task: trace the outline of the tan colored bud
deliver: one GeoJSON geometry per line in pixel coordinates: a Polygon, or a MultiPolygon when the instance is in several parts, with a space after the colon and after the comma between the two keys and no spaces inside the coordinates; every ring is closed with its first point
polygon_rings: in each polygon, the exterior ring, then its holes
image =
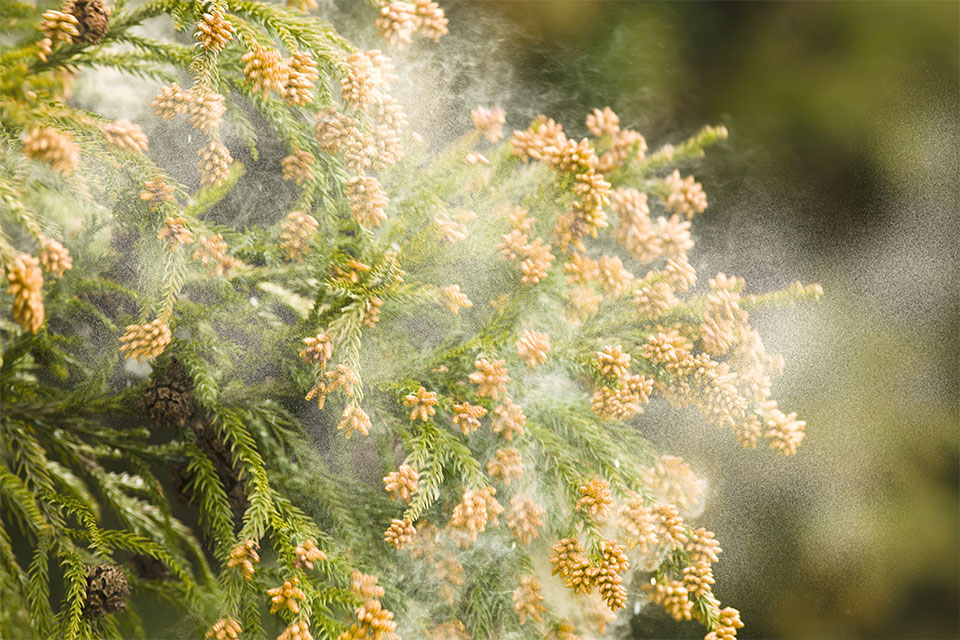
{"type": "Polygon", "coordinates": [[[65,271],[72,268],[72,259],[67,249],[60,243],[54,239],[43,237],[41,244],[41,248],[39,256],[40,262],[45,270],[52,275],[62,276],[65,271]]]}
{"type": "Polygon", "coordinates": [[[460,309],[473,307],[472,303],[465,294],[461,292],[459,285],[450,285],[441,289],[441,296],[448,309],[454,314],[458,314],[460,309]]]}
{"type": "Polygon", "coordinates": [[[67,12],[51,10],[43,13],[41,17],[43,18],[38,27],[52,43],[72,41],[80,36],[79,27],[79,22],[76,17],[67,12]]]}
{"type": "Polygon", "coordinates": [[[125,353],[125,357],[140,360],[160,356],[172,339],[172,334],[164,318],[158,318],[145,325],[128,325],[120,340],[123,343],[120,350],[125,353]]]}
{"type": "Polygon", "coordinates": [[[497,142],[503,138],[503,126],[505,122],[505,114],[502,108],[496,106],[489,108],[482,106],[477,106],[471,113],[471,117],[475,126],[484,136],[488,141],[493,143],[497,142]]]}
{"type": "Polygon", "coordinates": [[[243,74],[254,93],[260,93],[262,99],[266,101],[271,90],[283,96],[287,82],[289,78],[290,69],[278,50],[260,46],[256,46],[243,55],[241,60],[244,64],[243,74]]]}
{"type": "Polygon", "coordinates": [[[346,192],[349,206],[356,221],[368,228],[379,226],[386,218],[385,207],[390,203],[384,193],[380,184],[375,178],[367,176],[355,176],[346,182],[346,192]]]}
{"type": "Polygon", "coordinates": [[[25,155],[33,159],[39,160],[49,165],[54,170],[66,175],[72,172],[79,165],[80,150],[79,146],[73,142],[73,135],[68,132],[60,132],[50,128],[37,128],[28,133],[24,139],[22,150],[25,155]]]}
{"type": "Polygon", "coordinates": [[[286,259],[292,261],[300,261],[310,253],[312,239],[319,225],[316,219],[306,213],[299,211],[292,211],[281,226],[281,247],[285,252],[286,259]]]}
{"type": "Polygon", "coordinates": [[[194,35],[198,42],[205,48],[216,53],[220,52],[233,37],[235,29],[230,22],[226,20],[220,11],[216,10],[211,13],[203,13],[201,21],[197,25],[197,30],[194,35]]]}
{"type": "Polygon", "coordinates": [[[18,254],[12,263],[7,265],[7,276],[8,284],[7,293],[14,296],[11,313],[15,320],[27,331],[35,333],[43,325],[45,313],[42,298],[43,276],[37,259],[28,254],[18,254]]]}
{"type": "Polygon", "coordinates": [[[149,141],[140,126],[125,119],[121,119],[113,122],[100,124],[100,128],[109,143],[122,149],[138,153],[143,153],[147,151],[149,147],[149,141]]]}
{"type": "Polygon", "coordinates": [[[220,186],[226,182],[229,176],[231,165],[233,161],[228,148],[218,140],[212,140],[198,151],[199,160],[197,166],[198,172],[201,177],[201,181],[204,186],[220,186]]]}

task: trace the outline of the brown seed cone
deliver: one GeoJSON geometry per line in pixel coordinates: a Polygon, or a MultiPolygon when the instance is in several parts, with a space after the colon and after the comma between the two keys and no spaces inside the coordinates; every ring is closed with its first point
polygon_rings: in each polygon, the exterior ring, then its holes
{"type": "MultiPolygon", "coordinates": [[[[212,462],[225,491],[230,507],[238,523],[247,506],[247,490],[246,485],[240,476],[240,467],[234,464],[229,450],[222,441],[216,438],[212,428],[207,426],[199,420],[194,420],[190,425],[197,434],[197,444],[206,456],[212,462]]],[[[190,487],[191,478],[187,474],[186,464],[178,466],[172,465],[167,467],[172,477],[175,494],[180,500],[190,504],[197,504],[197,497],[190,487]]]]}
{"type": "Polygon", "coordinates": [[[63,11],[72,15],[77,19],[79,35],[73,38],[74,42],[96,43],[102,39],[108,28],[110,9],[104,5],[103,0],[68,0],[63,7],[63,11]]]}
{"type": "Polygon", "coordinates": [[[126,606],[125,601],[130,592],[130,588],[122,571],[119,567],[110,565],[95,565],[87,567],[87,577],[86,598],[84,608],[88,615],[99,616],[106,616],[121,610],[126,606]]]}
{"type": "Polygon", "coordinates": [[[185,462],[181,463],[176,463],[170,462],[165,467],[167,472],[171,480],[173,494],[179,502],[184,504],[193,502],[188,486],[191,481],[187,474],[187,465],[185,462]]]}
{"type": "Polygon", "coordinates": [[[247,509],[247,488],[246,483],[241,476],[242,468],[240,464],[235,461],[229,448],[218,435],[212,424],[199,420],[193,420],[190,425],[197,437],[197,443],[206,456],[211,460],[222,483],[230,506],[235,515],[239,517],[247,509]]]}
{"type": "Polygon", "coordinates": [[[140,400],[140,407],[154,423],[184,427],[193,415],[192,400],[191,394],[192,383],[176,359],[173,359],[166,373],[145,389],[140,400]]]}
{"type": "MultiPolygon", "coordinates": [[[[196,410],[191,399],[192,385],[175,359],[164,376],[145,391],[140,405],[156,423],[188,427],[194,434],[196,444],[212,464],[225,492],[229,504],[238,522],[248,505],[248,487],[242,476],[242,466],[236,462],[230,449],[219,436],[215,427],[196,410]]],[[[167,467],[173,480],[175,494],[184,501],[193,504],[197,504],[197,495],[190,489],[191,478],[187,473],[187,466],[172,464],[167,467]]]]}
{"type": "Polygon", "coordinates": [[[136,575],[143,579],[150,580],[160,581],[168,579],[171,575],[168,567],[161,561],[149,556],[138,554],[131,558],[130,563],[136,575]]]}

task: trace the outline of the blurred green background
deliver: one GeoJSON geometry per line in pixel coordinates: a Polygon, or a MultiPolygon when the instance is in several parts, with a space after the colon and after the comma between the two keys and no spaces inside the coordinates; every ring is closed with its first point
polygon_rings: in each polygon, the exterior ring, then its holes
{"type": "MultiPolygon", "coordinates": [[[[444,80],[461,89],[440,108],[464,113],[477,102],[498,100],[508,109],[508,125],[519,128],[540,111],[562,122],[571,133],[584,135],[583,117],[592,107],[612,106],[623,122],[646,134],[651,147],[680,140],[706,123],[727,125],[731,140],[693,169],[710,197],[710,208],[693,226],[699,242],[693,261],[704,279],[720,270],[744,276],[753,290],[784,286],[796,279],[821,282],[828,293],[820,304],[754,315],[771,348],[786,355],[787,371],[774,388],[782,406],[808,420],[807,438],[797,457],[784,461],[768,451],[741,451],[729,435],[667,411],[650,413],[643,422],[646,434],[667,452],[686,456],[710,482],[708,507],[700,522],[716,530],[725,550],[717,567],[717,596],[743,612],[743,638],[960,638],[958,447],[958,291],[956,282],[960,89],[960,4],[912,2],[772,3],[446,0],[452,36],[441,42],[444,80]],[[478,35],[466,62],[457,39],[464,34],[478,35]]],[[[633,637],[696,637],[703,632],[646,610],[632,620],[633,637]]]]}

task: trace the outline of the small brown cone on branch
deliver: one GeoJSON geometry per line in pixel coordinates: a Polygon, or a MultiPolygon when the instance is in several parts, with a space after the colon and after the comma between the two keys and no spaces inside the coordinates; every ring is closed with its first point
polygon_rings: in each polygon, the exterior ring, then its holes
{"type": "Polygon", "coordinates": [[[177,360],[173,359],[166,373],[146,388],[141,396],[140,403],[141,408],[153,422],[167,425],[184,426],[193,415],[191,391],[192,384],[177,360]]]}
{"type": "Polygon", "coordinates": [[[84,608],[89,615],[100,616],[106,616],[121,610],[126,606],[126,599],[130,592],[130,587],[120,567],[109,565],[96,565],[87,567],[87,577],[86,596],[84,608]]]}
{"type": "Polygon", "coordinates": [[[130,563],[134,573],[142,579],[147,580],[161,581],[170,579],[171,575],[170,570],[164,562],[153,557],[141,554],[136,554],[131,558],[130,563]]]}
{"type": "Polygon", "coordinates": [[[77,19],[79,35],[73,38],[74,42],[96,43],[101,41],[108,29],[108,24],[110,16],[110,10],[102,0],[68,0],[63,8],[64,12],[72,15],[77,19]]]}

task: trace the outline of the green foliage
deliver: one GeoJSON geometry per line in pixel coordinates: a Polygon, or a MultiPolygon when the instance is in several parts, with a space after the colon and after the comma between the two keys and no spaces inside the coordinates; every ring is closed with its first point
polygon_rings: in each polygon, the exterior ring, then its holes
{"type": "MultiPolygon", "coordinates": [[[[629,248],[623,266],[605,220],[612,188],[634,185],[664,200],[660,236],[688,234],[671,199],[696,197],[659,171],[725,138],[725,130],[707,127],[688,141],[646,156],[638,133],[624,146],[608,131],[578,144],[542,118],[508,142],[481,143],[477,131],[462,135],[437,156],[400,160],[402,125],[379,59],[356,50],[324,21],[273,4],[253,1],[187,2],[152,0],[133,7],[118,2],[99,41],[41,41],[39,10],[17,5],[0,15],[14,27],[1,58],[0,254],[10,283],[11,318],[1,320],[0,401],[3,597],[21,605],[0,619],[3,634],[66,638],[154,636],[157,622],[138,611],[155,594],[181,609],[180,633],[193,637],[238,621],[245,637],[272,637],[303,621],[317,638],[377,636],[361,612],[385,607],[413,638],[459,623],[474,637],[540,637],[563,619],[584,625],[600,600],[551,601],[543,622],[519,624],[511,595],[521,575],[542,575],[556,537],[579,536],[596,570],[609,535],[627,535],[616,509],[607,522],[582,502],[595,481],[615,506],[681,503],[665,486],[676,481],[691,493],[689,468],[672,480],[634,422],[653,392],[791,454],[803,424],[777,411],[763,379],[772,367],[741,311],[818,295],[812,287],[741,299],[742,281],[686,296],[669,268],[651,269],[629,248]],[[167,120],[183,115],[199,130],[199,180],[153,163],[138,128],[74,106],[64,99],[64,72],[101,66],[166,83],[189,73],[190,89],[166,86],[153,107],[167,120]],[[235,204],[253,195],[271,144],[284,148],[283,177],[297,183],[289,200],[272,199],[255,215],[235,204]],[[93,604],[87,571],[99,564],[121,565],[133,592],[122,615],[101,611],[93,604]],[[383,495],[383,482],[401,463],[418,471],[417,489],[405,507],[383,495]],[[544,507],[535,537],[522,541],[512,504],[525,496],[544,507]],[[194,47],[145,35],[144,22],[164,15],[198,42],[194,47]],[[535,367],[517,344],[534,327],[553,337],[549,356],[535,367]],[[383,530],[401,520],[420,529],[407,553],[389,546],[383,530]],[[511,397],[526,415],[512,418],[517,441],[492,431],[511,397]],[[597,363],[617,342],[634,365],[615,375],[597,363]],[[513,448],[523,458],[520,480],[495,470],[498,456],[513,448]],[[351,584],[355,570],[379,575],[386,592],[376,597],[351,584]],[[420,389],[438,394],[429,414],[411,417],[408,398],[420,389]],[[663,284],[664,308],[653,314],[629,301],[663,284]],[[247,144],[252,165],[231,162],[223,140],[247,144]],[[739,349],[711,347],[709,328],[717,323],[739,349]],[[233,28],[222,51],[202,35],[227,23],[233,28]],[[267,591],[287,583],[301,590],[291,600],[267,591]],[[658,359],[649,345],[671,339],[673,352],[658,359]],[[463,160],[480,148],[492,167],[463,160]],[[453,284],[463,285],[473,304],[454,297],[453,284]],[[594,169],[611,156],[608,181],[594,169]],[[331,143],[330,117],[343,128],[331,143]],[[493,529],[505,504],[507,527],[493,529]],[[416,559],[440,555],[437,568],[416,559]],[[143,571],[144,557],[163,569],[143,571]],[[60,241],[73,257],[68,270],[60,241]],[[433,586],[450,596],[437,603],[433,586]]],[[[646,571],[623,572],[632,598],[648,572],[679,579],[692,558],[681,549],[646,571]]],[[[718,628],[718,601],[701,597],[698,618],[710,629],[718,628]]],[[[624,226],[653,223],[638,211],[617,211],[624,226]]],[[[686,264],[687,245],[658,255],[686,264]]]]}

